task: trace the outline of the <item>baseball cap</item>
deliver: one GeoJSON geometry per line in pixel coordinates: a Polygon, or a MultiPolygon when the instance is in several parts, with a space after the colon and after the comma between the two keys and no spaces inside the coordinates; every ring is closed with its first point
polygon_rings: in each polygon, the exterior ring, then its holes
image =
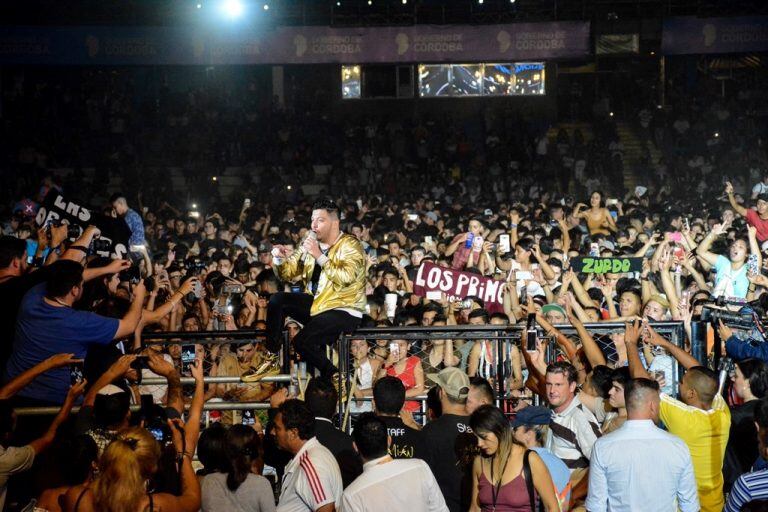
{"type": "Polygon", "coordinates": [[[285,327],[292,323],[296,325],[301,329],[305,326],[304,325],[296,320],[290,317],[286,317],[284,324],[285,327]]]}
{"type": "Polygon", "coordinates": [[[127,391],[113,384],[108,384],[101,388],[97,393],[97,395],[105,396],[109,396],[114,395],[120,393],[125,393],[127,391]]]}
{"type": "Polygon", "coordinates": [[[552,411],[546,407],[538,406],[528,406],[518,411],[513,422],[513,428],[521,426],[548,425],[551,423],[552,415],[552,411]]]}
{"type": "Polygon", "coordinates": [[[442,370],[436,374],[427,374],[428,379],[434,382],[443,389],[446,394],[451,397],[458,400],[462,400],[466,399],[469,391],[470,381],[466,373],[455,367],[450,367],[442,370]]]}

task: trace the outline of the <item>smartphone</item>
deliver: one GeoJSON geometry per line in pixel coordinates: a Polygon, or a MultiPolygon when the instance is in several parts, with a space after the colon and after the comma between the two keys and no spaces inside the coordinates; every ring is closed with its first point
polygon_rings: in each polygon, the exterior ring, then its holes
{"type": "Polygon", "coordinates": [[[690,224],[688,218],[683,218],[683,221],[686,231],[690,231],[690,224]]]}
{"type": "Polygon", "coordinates": [[[510,234],[500,234],[499,237],[499,248],[501,253],[504,254],[511,252],[510,238],[510,234]]]}
{"type": "Polygon", "coordinates": [[[255,424],[255,415],[253,410],[243,410],[242,415],[241,423],[244,425],[251,426],[255,424]]]}
{"type": "Polygon", "coordinates": [[[535,326],[536,325],[535,314],[529,314],[527,319],[526,338],[526,350],[530,352],[536,351],[537,332],[535,326]]]}
{"type": "Polygon", "coordinates": [[[161,443],[161,444],[164,443],[164,434],[163,429],[159,428],[147,428],[147,429],[157,441],[161,443]]]}
{"type": "Polygon", "coordinates": [[[400,355],[400,351],[399,344],[397,343],[390,343],[389,345],[389,349],[390,353],[395,359],[399,359],[400,355]]]}
{"type": "Polygon", "coordinates": [[[181,361],[182,365],[181,372],[188,375],[190,374],[190,367],[194,364],[195,360],[195,346],[192,344],[188,345],[181,345],[181,361]]]}
{"type": "Polygon", "coordinates": [[[465,244],[465,248],[470,248],[473,246],[474,234],[470,232],[469,231],[465,244]]]}
{"type": "Polygon", "coordinates": [[[680,232],[669,232],[669,239],[674,242],[679,243],[681,242],[682,236],[680,232]]]}
{"type": "Polygon", "coordinates": [[[606,206],[617,205],[618,203],[618,199],[616,198],[610,198],[606,200],[606,206]]]}
{"type": "Polygon", "coordinates": [[[609,214],[613,217],[614,221],[617,220],[618,214],[618,212],[611,210],[610,209],[609,214]]]}
{"type": "Polygon", "coordinates": [[[201,298],[202,294],[202,283],[198,281],[198,282],[194,283],[192,292],[197,299],[201,298]]]}
{"type": "Polygon", "coordinates": [[[243,204],[244,208],[246,208],[250,206],[251,205],[251,201],[250,198],[245,198],[243,204]]]}
{"type": "Polygon", "coordinates": [[[148,364],[149,356],[138,356],[131,364],[131,368],[135,370],[140,373],[142,369],[149,368],[148,364]]]}
{"type": "Polygon", "coordinates": [[[461,302],[461,309],[471,309],[473,304],[473,301],[470,299],[466,299],[461,302]]]}
{"type": "Polygon", "coordinates": [[[479,252],[482,249],[484,241],[482,237],[481,236],[477,236],[473,238],[473,242],[472,247],[475,252],[479,252]]]}
{"type": "Polygon", "coordinates": [[[418,215],[416,214],[408,214],[407,218],[408,218],[409,221],[414,221],[418,220],[418,215]]]}
{"type": "Polygon", "coordinates": [[[74,385],[78,384],[84,380],[84,362],[78,362],[70,364],[70,384],[74,386],[74,385]]]}
{"type": "Polygon", "coordinates": [[[673,254],[677,259],[681,260],[685,258],[685,250],[681,247],[678,246],[673,249],[673,254]]]}
{"type": "Polygon", "coordinates": [[[590,251],[589,255],[592,257],[600,257],[600,251],[599,244],[597,243],[591,243],[590,246],[590,251]]]}
{"type": "Polygon", "coordinates": [[[747,260],[747,271],[749,275],[754,276],[759,273],[758,263],[758,259],[756,254],[750,254],[747,260]]]}
{"type": "Polygon", "coordinates": [[[431,236],[425,236],[424,239],[424,243],[430,245],[433,243],[433,237],[431,236]]]}

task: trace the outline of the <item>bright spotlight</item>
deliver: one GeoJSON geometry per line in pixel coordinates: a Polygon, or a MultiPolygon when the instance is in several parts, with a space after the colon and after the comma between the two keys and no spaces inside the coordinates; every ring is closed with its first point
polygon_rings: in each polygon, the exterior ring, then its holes
{"type": "Polygon", "coordinates": [[[244,8],[243,3],[239,0],[225,0],[223,6],[223,10],[226,15],[231,18],[235,18],[239,17],[243,14],[244,8]]]}
{"type": "Polygon", "coordinates": [[[402,0],[402,4],[405,5],[407,4],[407,0],[402,0]]]}
{"type": "Polygon", "coordinates": [[[266,11],[270,9],[269,4],[265,3],[263,6],[263,9],[266,11]]]}
{"type": "Polygon", "coordinates": [[[202,5],[201,3],[197,3],[196,6],[197,9],[202,9],[202,5]]]}

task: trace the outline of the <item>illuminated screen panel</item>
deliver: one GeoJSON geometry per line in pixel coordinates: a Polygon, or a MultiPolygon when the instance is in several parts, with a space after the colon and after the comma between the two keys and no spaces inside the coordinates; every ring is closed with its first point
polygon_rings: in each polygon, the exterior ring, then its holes
{"type": "Polygon", "coordinates": [[[450,72],[451,65],[419,65],[418,69],[419,73],[419,95],[422,97],[432,97],[451,96],[450,72]]]}
{"type": "Polygon", "coordinates": [[[357,99],[361,98],[361,67],[358,65],[353,65],[349,66],[342,66],[341,72],[342,78],[342,99],[357,99]]]}
{"type": "Polygon", "coordinates": [[[543,62],[529,62],[527,63],[514,63],[514,72],[515,76],[514,95],[545,95],[545,66],[543,62]]]}
{"type": "Polygon", "coordinates": [[[513,94],[515,82],[514,68],[513,64],[507,63],[505,64],[485,64],[483,86],[483,94],[488,96],[505,95],[509,95],[513,94]]]}
{"type": "Polygon", "coordinates": [[[451,92],[453,96],[474,96],[482,94],[483,72],[483,64],[460,64],[451,66],[451,92]]]}

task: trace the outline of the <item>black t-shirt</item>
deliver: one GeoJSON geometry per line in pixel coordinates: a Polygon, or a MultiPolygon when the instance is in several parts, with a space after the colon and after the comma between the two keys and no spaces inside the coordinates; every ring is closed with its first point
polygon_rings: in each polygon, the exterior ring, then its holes
{"type": "Polygon", "coordinates": [[[759,455],[758,448],[757,432],[754,422],[754,414],[758,401],[753,400],[731,410],[731,421],[730,432],[724,460],[723,473],[726,490],[730,489],[741,474],[749,472],[759,455]]]}
{"type": "Polygon", "coordinates": [[[445,414],[427,425],[422,431],[428,451],[428,463],[439,485],[448,507],[451,512],[458,512],[467,510],[471,496],[467,494],[465,473],[471,469],[471,457],[465,456],[476,444],[476,440],[469,425],[469,416],[445,414]]]}
{"type": "Polygon", "coordinates": [[[49,268],[47,266],[21,276],[10,278],[0,282],[0,371],[4,369],[11,352],[15,335],[15,329],[19,307],[25,294],[32,288],[41,283],[46,282],[50,274],[49,268]]]}
{"type": "Polygon", "coordinates": [[[425,448],[422,432],[405,425],[401,418],[396,417],[378,416],[386,424],[391,441],[389,449],[389,453],[392,458],[398,459],[415,458],[427,460],[427,452],[425,448]]]}

